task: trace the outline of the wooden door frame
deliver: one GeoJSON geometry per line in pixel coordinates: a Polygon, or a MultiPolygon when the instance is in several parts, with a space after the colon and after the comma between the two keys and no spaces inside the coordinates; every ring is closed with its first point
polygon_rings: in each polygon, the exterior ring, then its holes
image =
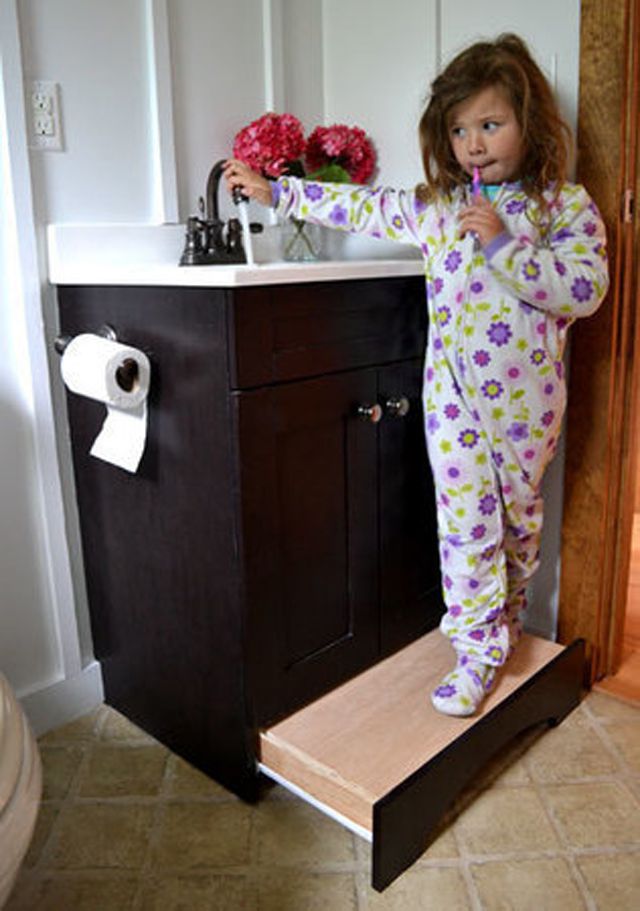
{"type": "Polygon", "coordinates": [[[638,45],[640,41],[640,0],[581,0],[580,89],[578,124],[578,180],[586,185],[600,209],[607,226],[612,286],[598,314],[573,326],[567,420],[567,447],[561,555],[561,575],[558,640],[566,643],[579,636],[586,638],[589,683],[615,671],[620,661],[627,592],[633,516],[636,461],[634,430],[639,404],[636,392],[640,379],[640,321],[636,317],[636,300],[640,299],[637,273],[638,219],[624,207],[625,193],[634,192],[638,200],[638,45]]]}

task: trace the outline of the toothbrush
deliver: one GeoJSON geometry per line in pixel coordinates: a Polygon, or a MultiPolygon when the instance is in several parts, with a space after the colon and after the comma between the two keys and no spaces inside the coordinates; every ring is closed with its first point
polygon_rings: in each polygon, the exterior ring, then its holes
{"type": "Polygon", "coordinates": [[[234,203],[238,206],[238,212],[242,227],[245,253],[248,266],[253,267],[255,264],[253,253],[252,241],[248,218],[248,197],[243,194],[240,187],[235,187],[232,195],[234,203]]]}
{"type": "Polygon", "coordinates": [[[472,189],[472,193],[474,200],[482,195],[482,183],[479,168],[475,165],[473,169],[472,189]]]}

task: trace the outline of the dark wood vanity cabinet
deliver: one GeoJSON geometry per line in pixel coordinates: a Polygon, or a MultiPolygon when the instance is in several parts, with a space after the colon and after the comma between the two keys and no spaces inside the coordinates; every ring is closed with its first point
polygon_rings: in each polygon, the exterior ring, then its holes
{"type": "Polygon", "coordinates": [[[413,277],[274,285],[231,289],[90,286],[58,288],[61,331],[70,336],[112,325],[119,340],[146,351],[152,366],[147,447],[137,474],[130,474],[87,454],[104,418],[104,405],[76,396],[68,397],[75,474],[94,646],[103,668],[106,701],[183,756],[246,798],[255,794],[257,730],[298,709],[433,628],[440,621],[441,605],[433,493],[423,437],[421,398],[422,358],[426,331],[423,278],[413,277]]]}

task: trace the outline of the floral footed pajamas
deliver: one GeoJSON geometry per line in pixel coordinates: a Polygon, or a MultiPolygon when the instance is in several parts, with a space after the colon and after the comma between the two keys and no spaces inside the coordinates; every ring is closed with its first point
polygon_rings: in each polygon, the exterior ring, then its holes
{"type": "Polygon", "coordinates": [[[544,471],[555,451],[566,402],[563,356],[568,328],[575,319],[595,312],[608,287],[604,229],[596,208],[582,186],[566,183],[555,200],[547,193],[548,211],[543,218],[539,205],[524,194],[517,184],[502,184],[492,201],[506,229],[483,250],[473,235],[458,237],[457,213],[469,202],[468,190],[459,187],[450,198],[424,205],[413,192],[281,178],[274,187],[274,202],[280,214],[418,246],[424,256],[429,327],[423,397],[427,446],[436,489],[443,592],[447,609],[440,626],[458,654],[457,665],[431,696],[436,708],[450,714],[472,714],[494,682],[496,671],[507,659],[520,634],[526,587],[538,565],[543,509],[540,487],[544,471]]]}

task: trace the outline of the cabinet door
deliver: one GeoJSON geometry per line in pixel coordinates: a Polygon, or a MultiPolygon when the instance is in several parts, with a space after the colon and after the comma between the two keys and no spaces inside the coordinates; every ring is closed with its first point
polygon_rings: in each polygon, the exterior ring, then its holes
{"type": "Polygon", "coordinates": [[[358,416],[358,408],[376,403],[376,371],[362,370],[234,394],[238,424],[242,542],[245,577],[246,640],[251,691],[257,723],[264,723],[294,710],[371,664],[378,654],[377,432],[374,424],[358,416]]]}
{"type": "Polygon", "coordinates": [[[422,360],[418,359],[380,370],[378,398],[386,413],[379,426],[380,615],[382,653],[388,654],[436,626],[442,613],[441,589],[437,540],[434,491],[424,437],[422,399],[422,360]]]}

